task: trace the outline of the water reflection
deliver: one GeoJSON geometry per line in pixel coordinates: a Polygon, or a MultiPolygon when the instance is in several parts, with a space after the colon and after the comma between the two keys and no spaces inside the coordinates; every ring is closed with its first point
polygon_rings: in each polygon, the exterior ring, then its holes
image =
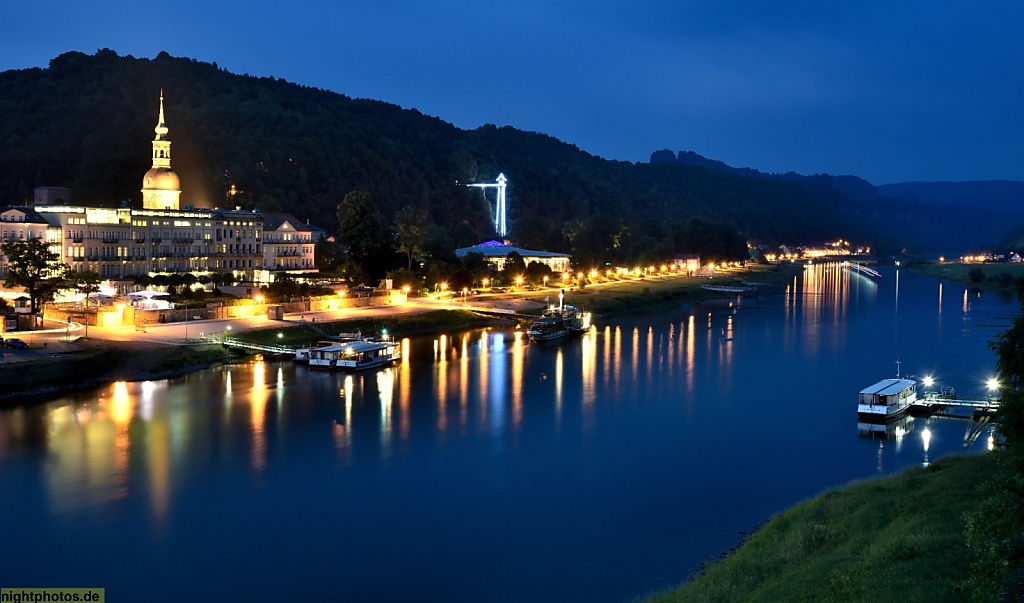
{"type": "MultiPolygon", "coordinates": [[[[303,464],[323,457],[344,468],[384,460],[389,467],[444,442],[500,442],[512,435],[518,448],[527,448],[530,434],[573,434],[623,433],[637,442],[666,422],[680,432],[672,438],[700,443],[657,459],[666,463],[713,454],[730,455],[718,442],[704,442],[696,431],[741,432],[745,442],[775,438],[787,428],[824,449],[816,421],[772,429],[779,407],[813,417],[840,417],[840,437],[853,439],[852,395],[862,382],[819,385],[819,391],[800,391],[799,372],[778,373],[821,360],[816,369],[842,373],[876,352],[878,325],[869,322],[864,344],[849,325],[860,301],[878,296],[878,283],[835,266],[813,265],[771,297],[698,307],[666,317],[634,318],[605,324],[577,338],[543,345],[530,343],[519,330],[482,330],[402,341],[402,363],[376,372],[355,374],[318,373],[286,363],[257,362],[218,369],[171,382],[118,383],[87,395],[69,397],[50,405],[0,412],[0,461],[8,462],[19,452],[39,453],[47,503],[55,514],[68,514],[84,508],[108,508],[143,495],[154,522],[162,524],[174,513],[175,493],[208,467],[270,480],[276,463],[288,462],[290,452],[302,446],[303,464]],[[656,408],[657,420],[632,426],[630,420],[656,408]],[[740,311],[746,303],[771,316],[764,318],[740,311]],[[790,399],[776,390],[790,388],[801,392],[790,399]],[[855,358],[839,355],[847,348],[862,350],[855,358]]],[[[936,451],[939,428],[917,426],[912,419],[880,428],[856,425],[872,465],[889,472],[906,448],[927,465],[936,451]]],[[[939,285],[938,316],[946,293],[955,312],[960,291],[939,285]]],[[[930,281],[920,303],[934,309],[934,286],[930,281]]],[[[887,288],[884,324],[892,319],[893,288],[887,288]]],[[[912,300],[912,274],[900,294],[912,300]]],[[[611,451],[622,442],[611,437],[601,442],[611,451]]],[[[963,312],[970,310],[968,291],[963,291],[963,312]]]]}

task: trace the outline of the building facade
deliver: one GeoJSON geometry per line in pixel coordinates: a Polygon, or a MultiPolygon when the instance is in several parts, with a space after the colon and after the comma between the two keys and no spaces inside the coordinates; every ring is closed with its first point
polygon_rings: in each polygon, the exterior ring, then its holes
{"type": "MultiPolygon", "coordinates": [[[[37,190],[35,206],[0,208],[0,234],[3,242],[42,238],[73,271],[95,271],[105,280],[124,280],[135,276],[178,273],[206,274],[229,272],[237,281],[272,282],[276,271],[315,271],[314,243],[323,229],[305,224],[289,214],[268,214],[240,209],[212,209],[180,208],[180,180],[171,168],[170,145],[161,92],[159,115],[152,147],[152,168],[143,176],[143,208],[104,208],[66,203],[71,191],[54,187],[37,190]],[[271,239],[267,245],[265,227],[271,239]]],[[[7,257],[0,259],[0,278],[7,273],[7,257]]]]}

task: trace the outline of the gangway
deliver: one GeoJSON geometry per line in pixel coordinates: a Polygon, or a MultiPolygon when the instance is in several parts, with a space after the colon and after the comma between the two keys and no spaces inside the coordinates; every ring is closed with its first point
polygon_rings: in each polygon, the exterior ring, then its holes
{"type": "Polygon", "coordinates": [[[844,262],[844,266],[845,266],[849,269],[867,276],[875,277],[877,278],[882,276],[881,273],[875,270],[857,263],[855,262],[844,262]]]}
{"type": "Polygon", "coordinates": [[[232,338],[225,338],[222,342],[223,346],[232,349],[242,349],[260,352],[265,354],[274,355],[294,356],[295,352],[293,348],[282,346],[268,345],[251,343],[232,338]]]}

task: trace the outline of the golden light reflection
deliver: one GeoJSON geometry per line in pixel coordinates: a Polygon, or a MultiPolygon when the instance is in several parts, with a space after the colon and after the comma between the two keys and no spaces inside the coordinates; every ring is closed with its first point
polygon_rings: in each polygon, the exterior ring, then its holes
{"type": "Polygon", "coordinates": [[[592,426],[594,418],[594,403],[596,395],[595,370],[596,358],[596,346],[591,336],[588,334],[581,339],[581,380],[584,426],[588,429],[592,426]]]}
{"type": "Polygon", "coordinates": [[[613,364],[609,364],[610,367],[614,367],[612,371],[614,374],[614,391],[617,395],[620,391],[621,381],[622,345],[622,332],[620,327],[616,325],[614,333],[613,346],[614,344],[613,360],[613,364]]]}
{"type": "Polygon", "coordinates": [[[694,390],[695,368],[695,317],[690,315],[687,323],[686,340],[686,385],[687,393],[691,395],[687,397],[690,406],[689,408],[692,412],[692,402],[694,390]]]}
{"type": "Polygon", "coordinates": [[[522,331],[516,331],[514,334],[514,339],[512,347],[512,413],[513,429],[517,430],[521,422],[523,410],[522,398],[523,382],[523,370],[524,344],[522,331]]]}
{"type": "Polygon", "coordinates": [[[108,414],[114,425],[115,431],[112,458],[113,462],[112,481],[115,486],[113,490],[115,499],[122,499],[128,496],[128,479],[129,453],[131,442],[129,427],[133,414],[133,403],[128,395],[127,382],[121,381],[113,384],[112,394],[109,401],[108,414]]]}
{"type": "Polygon", "coordinates": [[[262,361],[253,363],[253,383],[250,395],[250,422],[252,437],[251,463],[254,470],[258,472],[265,468],[266,462],[266,437],[264,429],[266,404],[268,397],[268,391],[266,383],[266,363],[262,361]]]}
{"type": "Polygon", "coordinates": [[[393,384],[394,380],[392,369],[390,367],[379,371],[376,375],[376,380],[380,405],[380,418],[381,452],[382,456],[386,458],[391,455],[392,425],[393,384]]]}
{"type": "MultiPolygon", "coordinates": [[[[603,375],[603,382],[606,389],[610,387],[613,374],[615,371],[612,364],[612,348],[610,344],[612,331],[610,325],[606,325],[603,331],[603,336],[600,340],[605,344],[601,346],[603,351],[602,371],[603,375]]],[[[596,338],[596,327],[592,326],[590,332],[594,332],[596,338]]]]}
{"type": "Polygon", "coordinates": [[[462,353],[460,365],[459,406],[459,424],[464,429],[467,423],[468,415],[469,389],[469,356],[468,352],[469,340],[469,334],[466,334],[463,339],[462,346],[462,353]]]}
{"type": "Polygon", "coordinates": [[[479,349],[480,350],[478,375],[479,387],[478,397],[479,401],[481,415],[480,420],[481,424],[485,423],[488,403],[488,382],[490,371],[490,332],[485,330],[481,334],[479,349]]]}
{"type": "Polygon", "coordinates": [[[556,351],[555,368],[555,396],[556,424],[560,426],[562,413],[563,399],[564,371],[564,356],[562,348],[560,347],[556,351]]]}
{"type": "MultiPolygon", "coordinates": [[[[439,430],[443,432],[446,426],[447,412],[446,408],[448,387],[447,379],[448,375],[448,366],[447,355],[442,346],[442,352],[440,353],[436,367],[436,387],[437,413],[437,426],[439,430]]],[[[446,341],[443,335],[441,340],[446,341]]]]}
{"type": "Polygon", "coordinates": [[[632,379],[634,383],[638,380],[639,358],[639,331],[638,327],[634,327],[632,334],[632,352],[631,359],[632,379]]]}

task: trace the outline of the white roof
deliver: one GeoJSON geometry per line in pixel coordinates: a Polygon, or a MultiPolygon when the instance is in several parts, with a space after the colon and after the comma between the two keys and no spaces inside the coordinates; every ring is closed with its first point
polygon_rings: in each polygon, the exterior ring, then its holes
{"type": "Polygon", "coordinates": [[[860,394],[894,395],[917,384],[914,380],[906,379],[897,379],[885,379],[861,391],[860,394]]]}

